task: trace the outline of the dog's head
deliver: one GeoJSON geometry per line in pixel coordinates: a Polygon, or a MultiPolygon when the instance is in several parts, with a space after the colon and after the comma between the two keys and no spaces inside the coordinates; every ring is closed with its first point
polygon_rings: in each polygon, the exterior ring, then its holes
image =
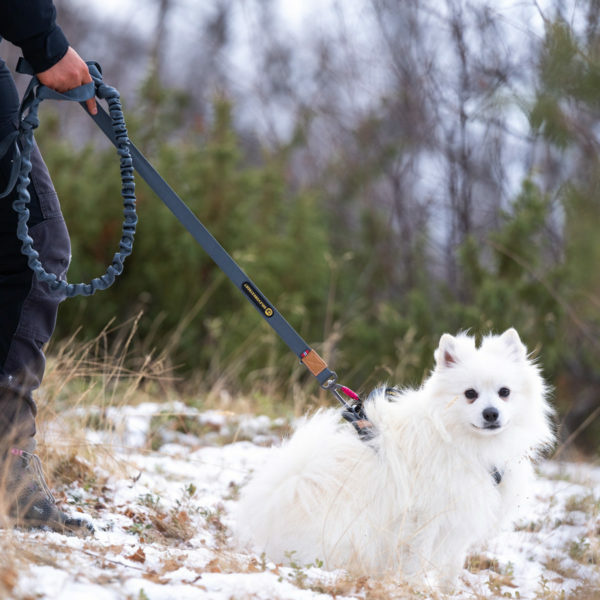
{"type": "Polygon", "coordinates": [[[430,381],[442,420],[448,430],[466,429],[476,436],[496,436],[510,428],[519,427],[524,431],[528,429],[539,438],[551,437],[547,419],[550,409],[545,400],[546,387],[537,367],[527,356],[527,351],[515,329],[510,329],[498,336],[491,335],[484,338],[478,349],[472,337],[462,334],[455,337],[444,333],[435,354],[436,365],[430,381]]]}

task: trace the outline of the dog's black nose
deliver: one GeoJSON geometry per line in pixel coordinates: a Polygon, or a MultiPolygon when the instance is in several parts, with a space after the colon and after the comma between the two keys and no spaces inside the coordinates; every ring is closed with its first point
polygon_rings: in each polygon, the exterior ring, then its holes
{"type": "Polygon", "coordinates": [[[492,407],[488,407],[482,411],[483,418],[486,423],[494,423],[498,420],[499,412],[496,408],[492,407]]]}

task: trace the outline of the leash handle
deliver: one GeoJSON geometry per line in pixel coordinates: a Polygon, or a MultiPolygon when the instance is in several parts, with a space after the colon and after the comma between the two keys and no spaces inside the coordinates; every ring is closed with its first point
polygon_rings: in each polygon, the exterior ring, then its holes
{"type": "Polygon", "coordinates": [[[129,148],[129,142],[118,91],[102,82],[101,67],[96,62],[87,62],[93,81],[64,93],[57,92],[41,84],[28,63],[21,57],[17,66],[18,72],[33,76],[24,95],[19,112],[19,129],[0,145],[0,157],[12,149],[13,163],[7,188],[0,194],[0,198],[8,195],[16,185],[17,197],[12,206],[18,216],[17,236],[21,243],[21,252],[27,257],[28,263],[38,280],[48,285],[51,290],[68,297],[81,295],[88,296],[109,287],[123,271],[124,261],[132,252],[137,220],[133,165],[129,148]],[[120,158],[120,171],[122,186],[123,211],[124,219],[119,247],[105,273],[88,283],[71,284],[46,271],[35,248],[28,227],[30,194],[27,189],[30,183],[31,155],[34,145],[34,131],[39,125],[38,111],[39,105],[45,99],[82,102],[95,96],[106,100],[110,110],[111,127],[114,133],[120,158]]]}

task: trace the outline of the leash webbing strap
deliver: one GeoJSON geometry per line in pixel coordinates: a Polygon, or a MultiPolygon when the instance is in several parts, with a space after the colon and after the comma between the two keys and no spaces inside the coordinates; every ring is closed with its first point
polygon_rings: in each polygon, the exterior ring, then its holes
{"type": "MultiPolygon", "coordinates": [[[[133,167],[174,215],[233,283],[240,290],[283,341],[300,359],[323,388],[328,389],[336,384],[337,377],[320,356],[310,347],[281,315],[254,283],[206,228],[190,209],[159,174],[134,144],[129,140],[129,147],[133,162],[133,167]]],[[[111,124],[111,119],[100,105],[97,115],[91,115],[87,110],[85,103],[81,103],[84,109],[113,144],[117,142],[111,124]]]]}

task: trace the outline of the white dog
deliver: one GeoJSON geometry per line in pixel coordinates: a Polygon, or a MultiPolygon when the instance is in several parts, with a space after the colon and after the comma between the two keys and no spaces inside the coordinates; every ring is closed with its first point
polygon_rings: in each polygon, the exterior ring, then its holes
{"type": "Polygon", "coordinates": [[[485,337],[477,349],[473,337],[444,334],[435,353],[436,366],[430,377],[419,390],[376,389],[363,406],[376,434],[369,442],[362,441],[352,426],[340,421],[338,409],[322,410],[304,422],[285,445],[273,451],[271,458],[243,490],[236,517],[237,536],[277,562],[294,561],[307,564],[319,559],[328,568],[343,568],[355,573],[374,575],[397,573],[413,583],[427,581],[448,588],[460,573],[469,547],[493,534],[511,516],[526,492],[527,484],[533,475],[531,460],[555,440],[549,419],[552,411],[545,398],[547,390],[536,365],[530,361],[515,329],[509,329],[502,335],[485,337]]]}

